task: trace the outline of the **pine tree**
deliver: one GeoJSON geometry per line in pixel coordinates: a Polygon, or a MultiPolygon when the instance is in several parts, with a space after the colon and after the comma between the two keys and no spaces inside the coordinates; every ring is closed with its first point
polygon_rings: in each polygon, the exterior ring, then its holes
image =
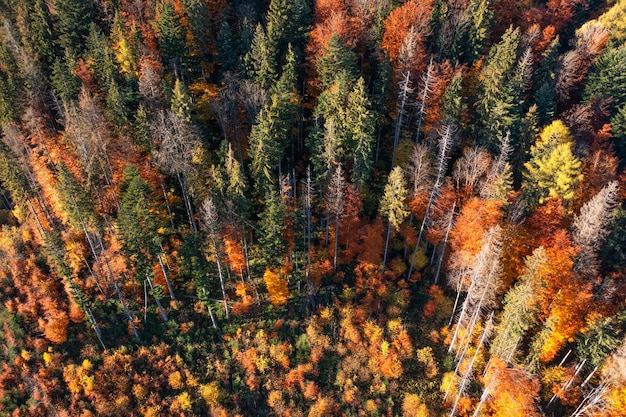
{"type": "Polygon", "coordinates": [[[464,51],[465,62],[472,63],[482,56],[484,50],[492,28],[493,22],[493,12],[490,7],[493,0],[470,0],[467,8],[465,12],[465,17],[469,23],[467,30],[464,36],[456,38],[462,40],[462,44],[452,48],[454,49],[464,51]]]}
{"type": "Polygon", "coordinates": [[[574,196],[575,185],[582,180],[581,162],[573,153],[574,143],[568,129],[559,119],[544,128],[536,142],[531,148],[530,152],[531,160],[525,164],[524,182],[528,200],[533,204],[541,204],[549,197],[559,196],[566,200],[571,200],[574,196]]]}
{"type": "Polygon", "coordinates": [[[502,35],[502,40],[491,48],[485,64],[480,73],[478,98],[476,109],[479,118],[480,128],[478,129],[479,143],[486,147],[490,151],[494,152],[498,147],[498,141],[504,139],[507,131],[516,131],[515,127],[519,120],[520,85],[506,81],[515,78],[517,51],[521,37],[520,30],[511,27],[502,35]]]}
{"type": "Polygon", "coordinates": [[[349,94],[347,99],[346,122],[350,130],[350,143],[349,148],[354,156],[353,161],[351,178],[354,185],[361,189],[369,181],[373,167],[373,152],[375,137],[375,123],[371,108],[370,102],[365,91],[365,85],[363,78],[359,78],[353,89],[349,94]]]}
{"type": "Polygon", "coordinates": [[[67,49],[65,51],[64,57],[57,57],[52,66],[52,74],[51,79],[52,89],[61,103],[68,103],[77,99],[81,88],[81,83],[79,78],[74,74],[73,69],[75,65],[75,59],[67,49]]]}
{"type": "Polygon", "coordinates": [[[253,126],[249,139],[250,144],[249,153],[252,159],[251,164],[251,172],[255,182],[255,189],[259,195],[264,195],[272,189],[272,185],[275,181],[275,173],[282,158],[283,153],[282,138],[286,133],[283,123],[278,117],[273,108],[266,106],[259,115],[257,123],[253,126]]]}
{"type": "Polygon", "coordinates": [[[78,54],[82,52],[85,41],[89,33],[90,25],[94,20],[95,16],[95,8],[92,0],[57,0],[54,4],[56,12],[57,21],[55,25],[55,30],[59,33],[58,42],[61,48],[78,54]]]}
{"type": "Polygon", "coordinates": [[[523,338],[533,323],[533,319],[538,309],[536,294],[540,284],[540,275],[543,264],[547,261],[544,247],[539,247],[533,251],[532,255],[526,258],[524,273],[520,276],[518,281],[507,293],[504,299],[503,311],[500,320],[494,339],[491,344],[491,354],[496,355],[509,364],[514,361],[514,357],[523,338]]]}
{"type": "Polygon", "coordinates": [[[183,59],[187,54],[186,32],[181,20],[181,16],[177,14],[173,6],[170,2],[162,2],[159,11],[159,17],[155,24],[158,34],[159,49],[162,55],[164,62],[176,71],[178,71],[183,63],[183,59]]]}
{"type": "Polygon", "coordinates": [[[141,282],[152,275],[151,269],[160,250],[160,243],[161,239],[157,232],[159,223],[152,210],[153,203],[150,198],[151,191],[149,185],[142,179],[136,166],[128,165],[124,171],[124,180],[121,186],[121,206],[117,220],[117,227],[123,242],[122,248],[128,262],[134,269],[136,279],[141,282]]]}
{"type": "Polygon", "coordinates": [[[286,210],[277,192],[273,191],[268,191],[265,196],[264,203],[265,206],[263,211],[260,215],[259,230],[259,243],[263,264],[272,269],[278,268],[284,264],[284,257],[287,247],[287,243],[283,236],[285,229],[285,224],[286,210]]]}
{"type": "Polygon", "coordinates": [[[358,76],[357,57],[355,53],[345,45],[341,39],[337,34],[333,34],[330,38],[328,42],[324,47],[321,55],[317,59],[315,63],[321,88],[328,89],[340,75],[344,75],[347,79],[349,83],[356,81],[356,77],[358,76]]]}
{"type": "Polygon", "coordinates": [[[276,47],[269,40],[266,32],[259,23],[256,28],[250,50],[244,60],[246,64],[248,76],[253,79],[257,85],[264,89],[268,90],[276,78],[277,70],[277,54],[276,47]]]}
{"type": "Polygon", "coordinates": [[[57,164],[58,174],[58,182],[57,187],[61,201],[63,210],[67,215],[71,226],[77,230],[84,230],[97,228],[98,224],[91,197],[68,169],[63,162],[57,164]]]}

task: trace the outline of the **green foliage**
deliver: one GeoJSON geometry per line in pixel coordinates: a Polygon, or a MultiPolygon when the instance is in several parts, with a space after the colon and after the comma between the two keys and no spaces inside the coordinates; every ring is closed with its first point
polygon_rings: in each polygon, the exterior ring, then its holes
{"type": "Polygon", "coordinates": [[[285,252],[287,248],[287,243],[283,237],[285,229],[285,223],[286,211],[284,206],[278,193],[269,191],[265,196],[264,203],[264,209],[260,216],[259,227],[260,234],[259,239],[260,252],[263,265],[273,268],[283,265],[285,252]]]}
{"type": "Polygon", "coordinates": [[[173,5],[169,2],[162,2],[159,10],[160,14],[159,19],[154,24],[158,34],[159,49],[166,64],[174,68],[180,68],[184,57],[187,55],[187,47],[185,30],[181,21],[181,17],[175,11],[173,5]]]}
{"type": "Polygon", "coordinates": [[[90,26],[94,22],[95,14],[94,4],[92,1],[78,0],[58,0],[54,2],[57,20],[55,26],[56,31],[59,33],[58,40],[59,46],[63,49],[78,53],[82,52],[85,40],[89,34],[90,26]]]}
{"type": "Polygon", "coordinates": [[[328,42],[324,47],[321,55],[316,61],[316,69],[319,76],[320,86],[324,89],[329,88],[339,76],[344,77],[350,82],[356,81],[358,74],[356,54],[346,46],[337,34],[333,34],[330,38],[328,42]]]}
{"type": "Polygon", "coordinates": [[[521,87],[520,82],[514,82],[516,78],[523,78],[523,74],[517,75],[516,67],[518,47],[521,39],[521,34],[519,28],[514,30],[511,26],[502,36],[502,40],[491,48],[479,77],[479,83],[478,100],[476,104],[476,110],[480,126],[478,130],[479,142],[494,153],[498,147],[498,141],[504,139],[508,131],[516,133],[516,127],[519,120],[521,87]]]}
{"type": "Polygon", "coordinates": [[[150,198],[151,190],[149,185],[142,179],[136,166],[128,165],[124,171],[124,180],[120,188],[121,194],[121,207],[118,214],[117,227],[123,241],[122,248],[130,265],[134,267],[136,279],[141,282],[146,276],[150,276],[150,270],[157,254],[160,249],[160,237],[157,232],[159,222],[154,213],[154,205],[150,198]]]}
{"type": "Polygon", "coordinates": [[[613,316],[598,318],[591,325],[588,331],[578,337],[576,347],[577,356],[581,359],[589,361],[592,366],[600,367],[604,361],[616,347],[620,346],[626,323],[626,312],[622,311],[613,316]]]}
{"type": "Polygon", "coordinates": [[[66,49],[63,57],[57,57],[53,64],[52,69],[51,84],[54,92],[60,100],[61,102],[68,103],[77,99],[79,92],[80,94],[81,83],[80,79],[74,74],[73,69],[75,65],[75,57],[66,49]]]}
{"type": "Polygon", "coordinates": [[[258,24],[255,31],[254,36],[250,50],[244,59],[247,69],[248,76],[253,79],[257,85],[264,89],[268,89],[275,80],[277,71],[277,53],[275,45],[271,43],[265,31],[262,26],[258,24]]]}
{"type": "Polygon", "coordinates": [[[57,167],[58,171],[58,179],[57,188],[63,209],[67,215],[71,226],[76,230],[91,229],[97,228],[98,224],[91,197],[82,185],[75,178],[62,161],[57,167]]]}
{"type": "Polygon", "coordinates": [[[612,115],[615,115],[620,108],[626,105],[626,42],[619,47],[610,47],[606,48],[601,56],[596,61],[591,68],[585,85],[584,94],[586,101],[602,98],[611,99],[608,104],[612,115]]]}

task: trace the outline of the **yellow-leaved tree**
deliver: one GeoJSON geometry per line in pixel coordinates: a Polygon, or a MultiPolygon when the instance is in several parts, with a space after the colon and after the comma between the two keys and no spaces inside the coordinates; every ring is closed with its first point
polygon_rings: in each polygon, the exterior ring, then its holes
{"type": "Polygon", "coordinates": [[[525,169],[524,178],[524,189],[531,204],[541,204],[550,197],[561,197],[565,200],[570,200],[574,197],[576,184],[583,179],[581,161],[573,154],[574,141],[567,127],[560,120],[556,120],[544,128],[536,142],[531,148],[529,161],[524,164],[525,169]]]}

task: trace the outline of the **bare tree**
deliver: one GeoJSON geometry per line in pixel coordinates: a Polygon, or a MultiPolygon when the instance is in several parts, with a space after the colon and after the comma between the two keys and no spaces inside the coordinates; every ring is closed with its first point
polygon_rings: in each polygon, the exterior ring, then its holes
{"type": "Polygon", "coordinates": [[[344,211],[344,199],[347,186],[341,165],[338,165],[335,170],[329,184],[327,195],[327,208],[330,218],[334,223],[334,232],[335,236],[333,264],[333,270],[336,271],[338,250],[339,221],[344,211]]]}
{"type": "Polygon", "coordinates": [[[166,172],[176,176],[180,186],[189,220],[192,230],[197,231],[192,202],[189,190],[188,178],[193,168],[192,161],[193,152],[201,143],[199,136],[190,124],[171,110],[159,111],[151,127],[156,145],[153,151],[156,163],[166,172]]]}
{"type": "MultiPolygon", "coordinates": [[[[453,143],[453,139],[454,129],[449,125],[445,125],[440,132],[439,151],[435,167],[436,173],[435,180],[430,193],[429,200],[426,207],[424,218],[421,223],[420,230],[414,251],[411,259],[415,259],[424,232],[429,223],[429,219],[432,208],[435,201],[439,196],[444,182],[449,157],[449,153],[453,143]]],[[[413,261],[411,261],[407,277],[411,276],[413,268],[413,261]]]]}
{"type": "Polygon", "coordinates": [[[403,79],[399,83],[398,99],[396,121],[394,131],[394,139],[392,151],[392,161],[391,168],[393,168],[395,163],[395,154],[407,113],[408,108],[413,90],[411,87],[410,72],[406,71],[403,75],[403,79]]]}
{"type": "Polygon", "coordinates": [[[225,288],[224,277],[221,261],[221,249],[219,244],[218,246],[219,236],[219,222],[217,209],[211,197],[204,200],[202,205],[203,215],[203,221],[204,227],[212,244],[215,255],[217,265],[225,312],[227,321],[229,319],[229,313],[225,288]]]}
{"type": "Polygon", "coordinates": [[[608,227],[613,217],[615,208],[617,204],[619,190],[617,181],[613,181],[606,186],[582,207],[579,214],[574,219],[572,230],[572,242],[580,248],[575,260],[574,270],[587,278],[594,278],[598,270],[598,261],[597,257],[600,247],[610,232],[608,227]]]}

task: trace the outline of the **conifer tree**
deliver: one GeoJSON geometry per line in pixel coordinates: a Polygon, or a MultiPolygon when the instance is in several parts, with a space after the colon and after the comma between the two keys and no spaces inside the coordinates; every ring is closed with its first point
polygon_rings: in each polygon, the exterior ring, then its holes
{"type": "Polygon", "coordinates": [[[340,75],[345,76],[349,82],[355,81],[358,75],[357,62],[357,56],[352,50],[348,48],[337,34],[333,34],[324,47],[322,53],[317,59],[315,64],[321,88],[326,89],[330,87],[340,75]]]}
{"type": "MultiPolygon", "coordinates": [[[[508,80],[515,79],[517,52],[521,37],[519,28],[515,30],[511,27],[504,33],[500,42],[491,48],[480,76],[478,98],[476,109],[479,120],[480,127],[478,131],[479,143],[485,146],[490,151],[494,152],[498,147],[498,141],[504,139],[507,131],[517,131],[514,127],[519,120],[520,86],[508,80]]],[[[519,78],[524,76],[523,71],[519,78]]]]}
{"type": "Polygon", "coordinates": [[[284,264],[284,257],[287,247],[287,243],[283,236],[285,229],[285,221],[286,211],[284,206],[280,199],[280,197],[276,191],[268,191],[265,196],[264,203],[264,209],[260,216],[259,233],[259,243],[263,264],[272,269],[278,268],[284,264]]]}
{"type": "MultiPolygon", "coordinates": [[[[177,14],[173,6],[169,1],[161,2],[159,10],[159,17],[155,24],[158,34],[159,49],[163,57],[163,61],[177,72],[183,63],[183,58],[187,56],[186,37],[185,29],[181,21],[181,16],[177,14]]],[[[178,76],[182,76],[182,74],[175,74],[178,76]]]]}
{"type": "Polygon", "coordinates": [[[58,42],[61,48],[76,53],[82,52],[85,41],[89,33],[90,25],[94,20],[95,14],[95,8],[92,0],[58,0],[54,2],[57,20],[55,26],[56,31],[59,33],[58,42]]]}
{"type": "Polygon", "coordinates": [[[496,355],[506,362],[511,364],[523,338],[533,323],[533,318],[538,309],[536,294],[540,284],[540,275],[542,266],[547,261],[544,247],[539,247],[533,251],[532,255],[526,258],[524,273],[520,276],[518,281],[507,293],[504,299],[503,311],[490,350],[492,355],[496,355]]]}
{"type": "Polygon", "coordinates": [[[71,226],[77,230],[85,230],[97,228],[98,224],[91,197],[68,169],[63,162],[57,164],[58,174],[58,182],[57,186],[63,209],[67,214],[71,226]]]}
{"type": "Polygon", "coordinates": [[[353,161],[351,178],[354,185],[361,188],[369,181],[373,166],[374,131],[375,127],[370,102],[365,91],[365,85],[363,78],[359,78],[352,91],[348,94],[346,114],[346,122],[350,130],[350,147],[354,156],[353,161]]]}
{"type": "Polygon", "coordinates": [[[257,85],[264,89],[268,90],[276,78],[277,70],[277,59],[276,46],[270,42],[264,28],[259,23],[256,28],[250,50],[244,59],[247,67],[248,76],[254,80],[257,85]]]}
{"type": "Polygon", "coordinates": [[[160,237],[157,233],[159,223],[154,213],[151,209],[153,204],[150,197],[151,192],[150,187],[141,177],[136,166],[128,165],[124,171],[124,181],[121,186],[121,205],[117,220],[117,227],[123,241],[122,248],[129,264],[134,268],[136,279],[140,282],[151,276],[151,269],[160,250],[160,237]]]}

